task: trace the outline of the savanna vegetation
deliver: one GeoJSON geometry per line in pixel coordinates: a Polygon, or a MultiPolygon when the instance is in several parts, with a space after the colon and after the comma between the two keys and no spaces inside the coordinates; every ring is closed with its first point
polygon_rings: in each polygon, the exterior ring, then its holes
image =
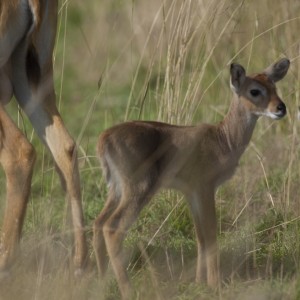
{"type": "MultiPolygon", "coordinates": [[[[128,258],[128,268],[138,299],[300,299],[300,162],[299,158],[300,142],[300,122],[297,117],[299,104],[300,2],[296,0],[273,1],[269,0],[173,0],[131,1],[111,0],[93,1],[67,0],[60,3],[57,45],[55,49],[55,68],[56,88],[60,110],[68,128],[78,145],[83,202],[91,261],[85,276],[79,281],[74,279],[71,269],[72,239],[69,211],[51,157],[41,144],[24,114],[18,110],[13,100],[6,108],[38,150],[38,154],[21,245],[22,251],[10,277],[0,285],[0,299],[119,299],[119,293],[111,271],[103,282],[98,279],[95,261],[91,244],[93,220],[103,207],[106,195],[106,188],[95,152],[96,139],[102,130],[120,122],[133,119],[166,121],[175,124],[216,123],[222,119],[230,106],[229,66],[232,61],[242,64],[249,72],[261,70],[281,57],[290,57],[291,67],[285,79],[278,84],[279,92],[288,109],[287,117],[279,121],[263,118],[259,120],[251,143],[243,157],[235,176],[218,190],[216,199],[222,282],[217,292],[194,283],[196,250],[192,221],[182,195],[172,191],[162,191],[143,212],[125,242],[128,258]]],[[[5,200],[5,176],[1,173],[1,195],[0,210],[3,215],[5,200]]]]}

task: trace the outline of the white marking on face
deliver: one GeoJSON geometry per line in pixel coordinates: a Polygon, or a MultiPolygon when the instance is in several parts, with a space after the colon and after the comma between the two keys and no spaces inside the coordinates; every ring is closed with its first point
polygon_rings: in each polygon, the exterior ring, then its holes
{"type": "Polygon", "coordinates": [[[277,120],[283,117],[285,115],[281,113],[276,114],[266,110],[267,111],[255,112],[253,113],[257,116],[265,116],[270,118],[274,120],[277,120]]]}

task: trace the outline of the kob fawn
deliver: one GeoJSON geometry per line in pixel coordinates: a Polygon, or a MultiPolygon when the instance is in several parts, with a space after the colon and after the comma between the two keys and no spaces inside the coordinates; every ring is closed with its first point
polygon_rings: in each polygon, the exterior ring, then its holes
{"type": "Polygon", "coordinates": [[[107,253],[110,259],[123,299],[128,298],[131,291],[130,284],[126,270],[123,264],[122,243],[129,228],[136,219],[142,209],[160,188],[173,188],[181,191],[186,197],[189,204],[194,221],[198,247],[198,256],[196,270],[196,282],[207,282],[210,287],[218,284],[219,276],[215,203],[214,195],[217,187],[232,176],[240,158],[251,138],[257,119],[261,116],[267,116],[273,119],[281,119],[286,113],[286,107],[277,94],[275,84],[285,76],[290,64],[288,59],[281,59],[261,73],[246,76],[244,68],[238,64],[231,64],[231,87],[234,94],[229,112],[223,121],[217,125],[202,124],[195,126],[177,126],[156,122],[144,122],[138,121],[125,123],[112,127],[100,135],[98,146],[98,152],[109,188],[108,197],[105,206],[95,222],[94,227],[94,246],[99,272],[104,275],[107,265],[107,253]]]}

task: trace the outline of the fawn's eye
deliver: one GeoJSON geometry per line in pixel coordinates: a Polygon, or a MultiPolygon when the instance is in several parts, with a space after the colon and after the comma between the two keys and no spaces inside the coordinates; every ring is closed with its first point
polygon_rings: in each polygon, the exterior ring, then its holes
{"type": "Polygon", "coordinates": [[[251,91],[250,89],[250,94],[254,97],[256,97],[260,95],[261,94],[260,90],[256,89],[252,89],[251,91]]]}

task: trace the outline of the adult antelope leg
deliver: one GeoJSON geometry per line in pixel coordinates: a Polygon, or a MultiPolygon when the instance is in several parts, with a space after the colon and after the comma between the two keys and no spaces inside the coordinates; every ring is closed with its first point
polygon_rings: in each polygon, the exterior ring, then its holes
{"type": "Polygon", "coordinates": [[[32,146],[27,140],[22,133],[16,126],[7,114],[1,103],[0,106],[0,161],[4,169],[6,177],[6,205],[0,244],[0,271],[4,272],[8,269],[15,257],[18,251],[18,244],[20,237],[31,185],[32,172],[35,160],[35,152],[32,146]]]}
{"type": "Polygon", "coordinates": [[[77,160],[76,146],[74,141],[66,129],[61,117],[56,106],[56,100],[53,79],[53,67],[52,56],[56,32],[57,6],[52,2],[42,2],[47,7],[43,7],[44,12],[42,22],[31,37],[22,41],[15,50],[12,56],[12,80],[14,93],[18,102],[28,116],[39,137],[44,142],[51,152],[62,180],[62,183],[71,206],[75,242],[74,265],[77,273],[81,272],[85,265],[87,258],[87,247],[85,237],[83,216],[81,200],[80,181],[77,160]]]}
{"type": "MultiPolygon", "coordinates": [[[[51,152],[57,167],[57,170],[60,176],[69,201],[71,205],[72,218],[74,231],[75,243],[74,266],[77,270],[82,269],[86,262],[87,254],[87,250],[84,229],[84,224],[81,200],[80,182],[77,159],[76,147],[75,143],[67,131],[57,110],[55,104],[55,97],[53,87],[49,83],[51,76],[47,75],[45,79],[45,83],[41,85],[43,90],[46,86],[46,91],[36,90],[31,96],[23,107],[30,119],[33,126],[42,140],[47,146],[51,152]]],[[[19,95],[16,91],[17,100],[19,95]]]]}

